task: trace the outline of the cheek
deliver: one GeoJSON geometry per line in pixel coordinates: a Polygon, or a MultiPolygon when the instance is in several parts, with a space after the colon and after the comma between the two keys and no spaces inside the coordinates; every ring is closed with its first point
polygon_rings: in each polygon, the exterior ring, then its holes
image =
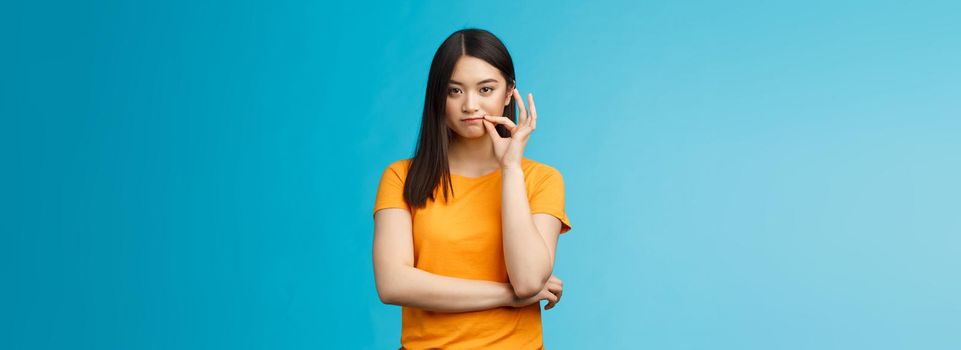
{"type": "Polygon", "coordinates": [[[447,100],[447,105],[446,103],[444,118],[448,127],[452,128],[456,128],[460,117],[462,113],[460,105],[456,100],[448,97],[447,100]]]}
{"type": "Polygon", "coordinates": [[[504,109],[504,101],[499,97],[492,96],[486,98],[482,101],[481,106],[486,112],[491,113],[495,113],[498,115],[502,113],[504,109]]]}
{"type": "Polygon", "coordinates": [[[445,113],[448,118],[454,118],[460,114],[460,106],[456,100],[447,97],[447,101],[445,109],[445,113]]]}

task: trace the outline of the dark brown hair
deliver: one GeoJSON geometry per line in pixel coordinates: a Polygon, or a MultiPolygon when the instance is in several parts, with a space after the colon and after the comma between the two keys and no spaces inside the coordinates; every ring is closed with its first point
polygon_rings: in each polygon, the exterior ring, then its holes
{"type": "MultiPolygon", "coordinates": [[[[420,132],[415,154],[412,159],[405,183],[404,198],[412,208],[423,208],[429,200],[435,200],[434,192],[438,185],[442,185],[444,200],[448,201],[448,191],[453,197],[453,191],[448,160],[448,147],[454,136],[453,132],[447,127],[445,116],[448,84],[455,65],[462,56],[469,56],[481,59],[498,69],[507,81],[509,90],[516,87],[513,61],[506,47],[498,38],[488,31],[480,29],[464,29],[455,32],[448,37],[435,52],[429,72],[420,132]]],[[[515,122],[515,102],[512,98],[509,105],[505,107],[504,116],[515,122]]],[[[500,125],[496,125],[499,135],[506,137],[510,133],[500,125]]]]}

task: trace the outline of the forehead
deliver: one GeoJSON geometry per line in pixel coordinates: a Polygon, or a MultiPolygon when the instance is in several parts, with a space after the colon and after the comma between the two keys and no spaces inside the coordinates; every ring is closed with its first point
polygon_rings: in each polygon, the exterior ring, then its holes
{"type": "Polygon", "coordinates": [[[465,55],[460,57],[455,65],[451,76],[451,80],[467,84],[473,84],[488,79],[495,79],[499,81],[503,80],[502,75],[498,69],[481,59],[465,55]]]}

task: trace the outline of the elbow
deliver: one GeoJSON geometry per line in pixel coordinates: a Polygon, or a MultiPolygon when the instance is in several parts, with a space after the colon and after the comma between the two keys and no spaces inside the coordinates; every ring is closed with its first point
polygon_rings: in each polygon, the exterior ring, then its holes
{"type": "Polygon", "coordinates": [[[398,302],[394,294],[392,293],[384,287],[378,287],[377,290],[379,299],[383,304],[392,305],[397,305],[398,302]]]}
{"type": "Polygon", "coordinates": [[[397,293],[385,283],[379,281],[375,281],[376,288],[378,296],[380,300],[383,304],[394,305],[398,305],[397,293]]]}
{"type": "Polygon", "coordinates": [[[517,283],[511,284],[515,295],[516,296],[521,299],[525,299],[530,298],[535,296],[543,290],[545,282],[540,282],[533,280],[524,281],[517,283]]]}
{"type": "Polygon", "coordinates": [[[401,306],[408,297],[404,296],[409,293],[404,281],[404,277],[399,275],[404,273],[404,269],[388,268],[375,269],[375,287],[380,301],[384,304],[401,306]]]}
{"type": "Polygon", "coordinates": [[[392,304],[393,300],[391,295],[387,293],[385,289],[381,287],[378,287],[377,290],[378,296],[380,300],[383,304],[392,304]]]}
{"type": "Polygon", "coordinates": [[[523,299],[533,297],[542,291],[545,287],[550,278],[552,272],[548,271],[544,276],[540,277],[532,276],[525,278],[519,278],[515,281],[511,278],[511,286],[516,297],[523,299]]]}

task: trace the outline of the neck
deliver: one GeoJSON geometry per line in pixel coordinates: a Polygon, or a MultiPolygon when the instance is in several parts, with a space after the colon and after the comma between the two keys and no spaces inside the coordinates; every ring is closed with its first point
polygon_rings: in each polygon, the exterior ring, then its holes
{"type": "Polygon", "coordinates": [[[448,148],[448,161],[452,169],[457,168],[470,172],[478,170],[488,170],[499,166],[498,162],[493,152],[492,143],[491,139],[486,136],[469,139],[465,139],[458,136],[453,139],[448,148]]]}

